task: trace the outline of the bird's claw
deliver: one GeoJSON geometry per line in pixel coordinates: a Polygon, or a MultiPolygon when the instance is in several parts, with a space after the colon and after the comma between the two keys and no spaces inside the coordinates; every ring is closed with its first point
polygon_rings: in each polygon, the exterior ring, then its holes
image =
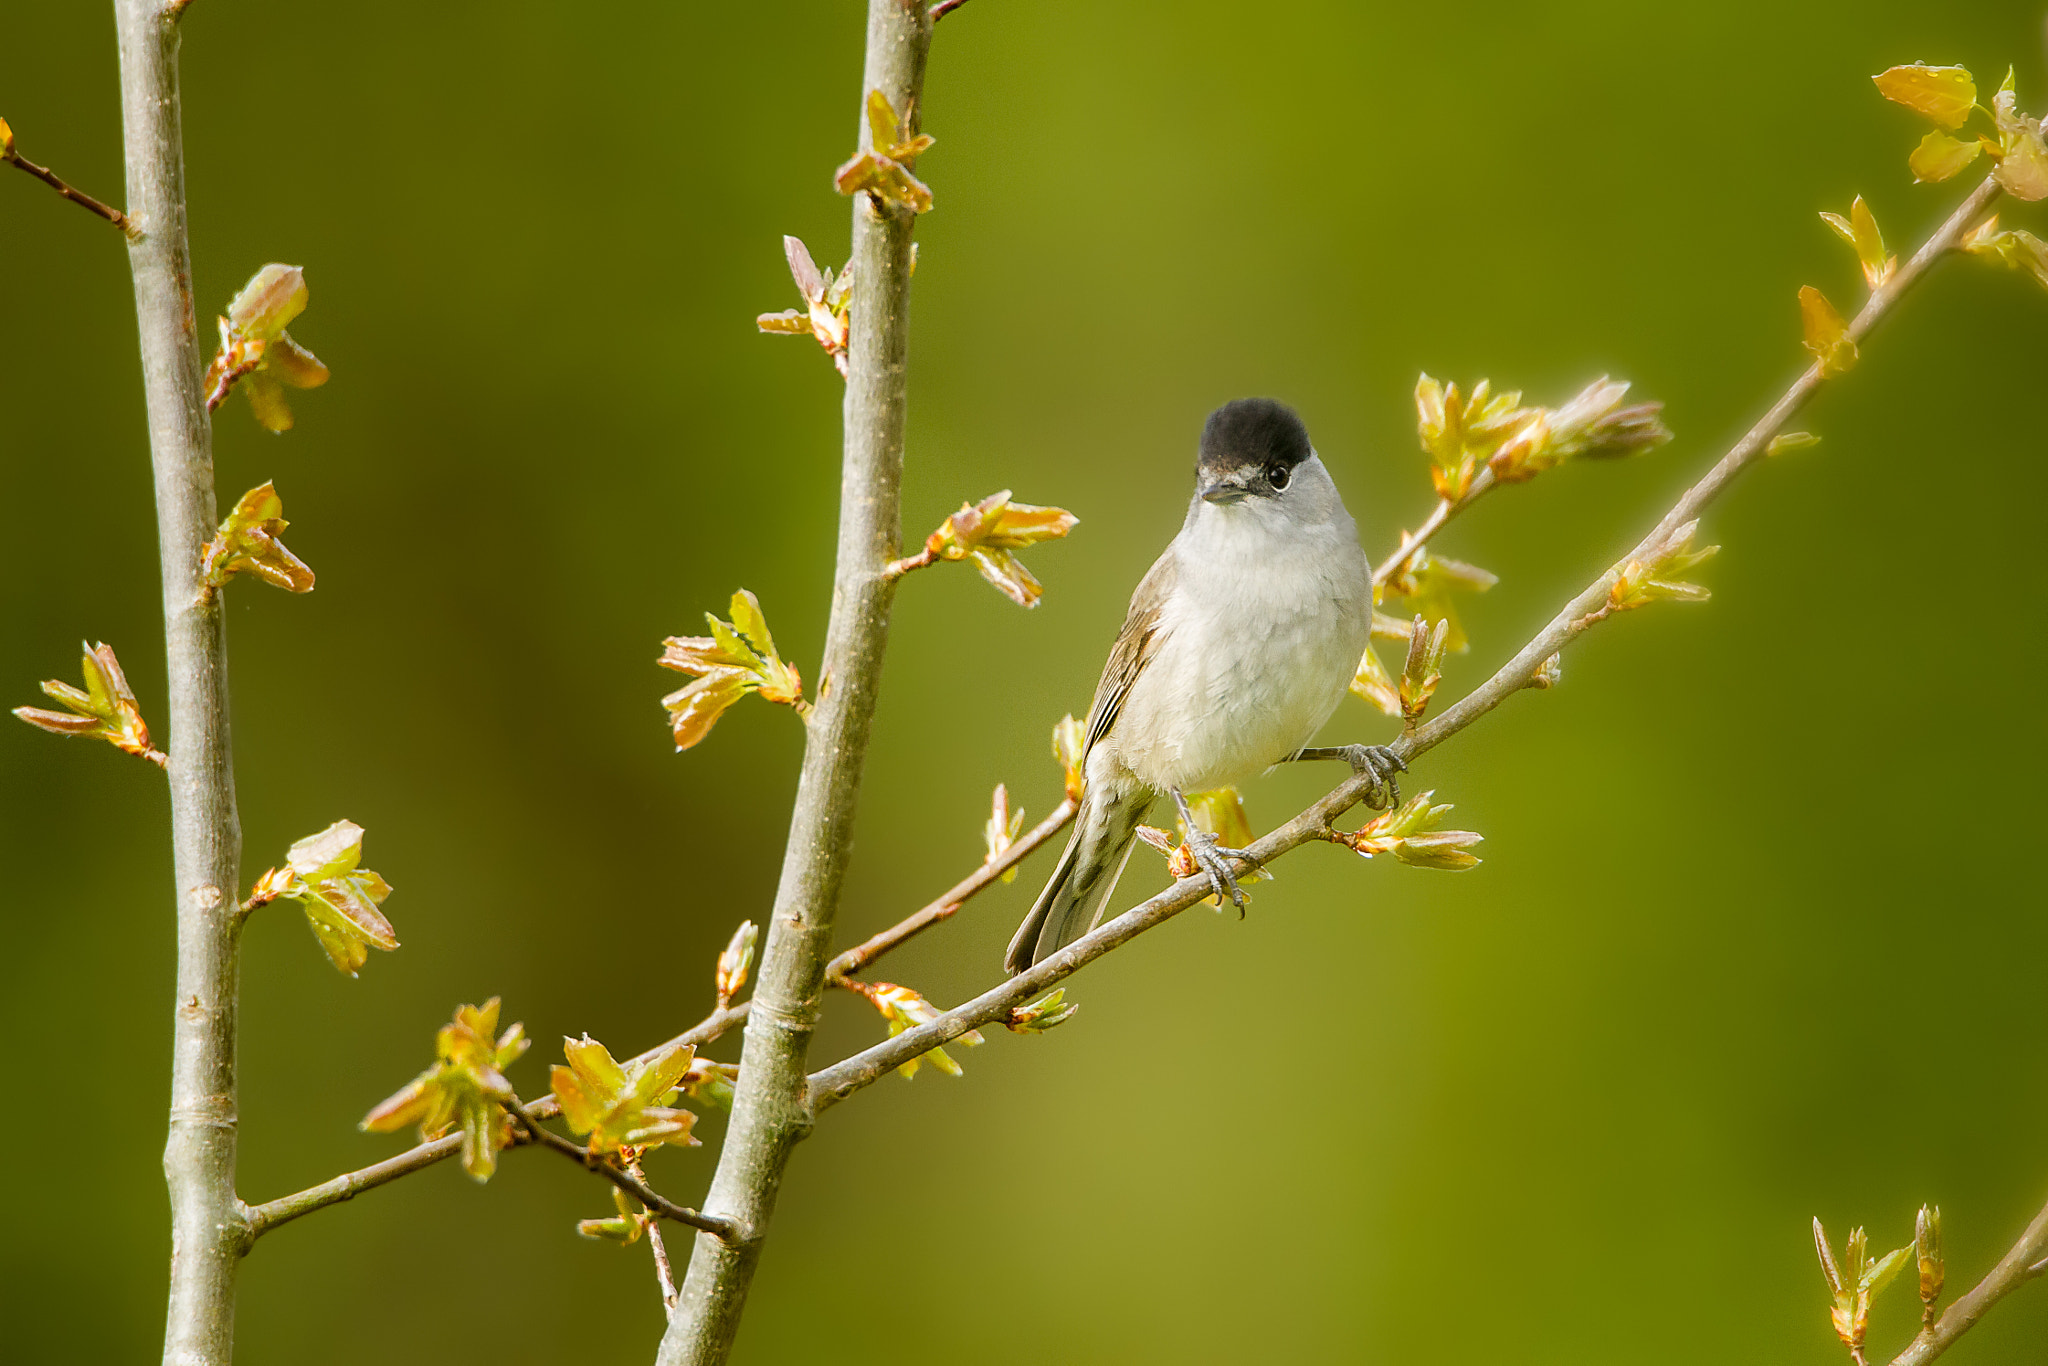
{"type": "Polygon", "coordinates": [[[1220,845],[1213,834],[1191,827],[1186,843],[1199,869],[1208,879],[1220,906],[1226,899],[1235,904],[1242,919],[1248,899],[1239,885],[1229,862],[1231,858],[1240,859],[1253,867],[1262,869],[1264,865],[1247,851],[1220,845]]]}
{"type": "Polygon", "coordinates": [[[1407,766],[1390,747],[1358,744],[1343,746],[1344,756],[1356,774],[1373,778],[1373,789],[1366,795],[1365,804],[1372,809],[1391,809],[1399,805],[1401,799],[1395,774],[1407,772],[1407,766]]]}

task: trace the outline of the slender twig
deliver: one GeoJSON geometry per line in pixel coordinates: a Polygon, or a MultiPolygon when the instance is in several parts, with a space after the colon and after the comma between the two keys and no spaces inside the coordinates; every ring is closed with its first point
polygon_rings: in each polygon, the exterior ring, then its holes
{"type": "MultiPolygon", "coordinates": [[[[705,1208],[746,1227],[750,1236],[736,1245],[703,1236],[696,1237],[682,1293],[658,1352],[659,1366],[717,1366],[731,1350],[789,1155],[811,1126],[805,1102],[808,1046],[817,1020],[873,717],[895,584],[884,572],[901,548],[900,488],[905,434],[909,293],[914,215],[864,194],[853,198],[851,269],[855,275],[845,392],[839,534],[820,700],[807,728],[805,754],[741,1059],[731,1118],[705,1208]]],[[[905,116],[905,136],[915,135],[932,23],[921,3],[869,0],[862,91],[879,93],[905,116]]],[[[865,112],[856,119],[857,147],[873,145],[865,112]]]]}
{"type": "Polygon", "coordinates": [[[132,242],[139,234],[139,229],[123,212],[73,187],[48,168],[26,158],[13,148],[11,141],[0,142],[0,161],[8,162],[47,185],[61,196],[119,228],[132,242]]]}
{"type": "MultiPolygon", "coordinates": [[[[1010,1010],[1104,954],[1177,915],[1210,893],[1206,877],[1188,877],[991,991],[811,1076],[809,1092],[813,1111],[822,1111],[898,1067],[978,1026],[1002,1020],[1010,1010]]],[[[1398,738],[1390,747],[1403,762],[1411,761],[1472,723],[1522,688],[1544,661],[1592,624],[1589,619],[1610,590],[1611,570],[1571,601],[1495,675],[1433,721],[1398,738]]],[[[1673,531],[1698,515],[1740,471],[1763,454],[1769,443],[1825,379],[1817,363],[1803,372],[1764,417],[1667,512],[1629,557],[1649,554],[1668,543],[1673,531]]],[[[1988,177],[1865,305],[1849,328],[1859,342],[1989,208],[2000,191],[1988,177]]],[[[1331,823],[1374,788],[1371,775],[1355,775],[1302,813],[1248,848],[1254,865],[1263,865],[1305,843],[1321,839],[1331,823]]]]}
{"type": "Polygon", "coordinates": [[[668,1252],[659,1227],[651,1224],[647,1228],[647,1234],[665,1314],[673,1312],[679,1293],[668,1252]]]}
{"type": "Polygon", "coordinates": [[[835,956],[825,969],[828,984],[837,984],[896,947],[955,914],[968,899],[1001,879],[1002,875],[1066,827],[1073,818],[1078,806],[1068,798],[1038,825],[923,908],[867,940],[835,956]]]}
{"type": "Polygon", "coordinates": [[[237,1115],[236,1069],[240,831],[233,784],[224,618],[218,596],[201,596],[201,554],[216,525],[216,503],[186,219],[176,31],[164,23],[157,0],[116,0],[128,215],[141,230],[129,239],[158,523],[172,739],[168,771],[177,916],[177,956],[169,1133],[164,1160],[172,1210],[170,1286],[164,1357],[183,1366],[226,1366],[231,1359],[235,1272],[249,1241],[245,1213],[235,1191],[237,1115]]]}
{"type": "Polygon", "coordinates": [[[1909,1346],[1891,1361],[1891,1366],[1924,1366],[1938,1357],[1974,1325],[2000,1300],[2030,1280],[2042,1275],[2048,1264],[2048,1207],[2044,1207],[2035,1217],[2015,1245],[1979,1283],[1947,1309],[1934,1324],[1924,1327],[1909,1346]]]}
{"type": "MultiPolygon", "coordinates": [[[[247,1214],[251,1239],[305,1215],[351,1199],[357,1194],[432,1166],[461,1151],[460,1135],[450,1135],[423,1142],[397,1156],[248,1209],[247,1214]]],[[[718,1010],[681,1034],[628,1060],[627,1066],[642,1063],[679,1045],[699,1047],[714,1040],[745,1019],[749,1009],[747,1002],[718,1010]]],[[[547,1095],[526,1108],[537,1119],[553,1118],[560,1110],[554,1098],[547,1095]]]]}
{"type": "Polygon", "coordinates": [[[938,555],[928,548],[913,555],[894,560],[887,564],[882,571],[883,577],[892,581],[900,578],[910,572],[930,566],[938,561],[938,555]]]}
{"type": "Polygon", "coordinates": [[[652,1212],[723,1240],[737,1240],[744,1230],[733,1220],[703,1213],[675,1204],[651,1189],[643,1180],[593,1154],[586,1148],[549,1130],[514,1097],[504,1104],[507,1111],[524,1129],[531,1140],[574,1161],[601,1176],[637,1199],[652,1212]]]}
{"type": "Polygon", "coordinates": [[[1491,469],[1481,469],[1464,495],[1456,500],[1440,499],[1416,532],[1403,534],[1401,545],[1373,572],[1375,586],[1385,584],[1406,568],[1409,561],[1452,517],[1465,510],[1497,484],[1491,469]]]}
{"type": "Polygon", "coordinates": [[[968,0],[939,0],[929,8],[928,17],[934,23],[965,4],[968,0]]]}

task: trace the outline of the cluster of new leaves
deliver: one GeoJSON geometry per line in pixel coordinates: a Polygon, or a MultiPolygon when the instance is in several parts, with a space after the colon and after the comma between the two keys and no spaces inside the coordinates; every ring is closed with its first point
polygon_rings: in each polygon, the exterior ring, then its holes
{"type": "Polygon", "coordinates": [[[494,997],[481,1007],[466,1004],[457,1009],[453,1023],[440,1029],[436,1041],[437,1062],[407,1086],[373,1109],[360,1124],[365,1131],[391,1132],[417,1124],[423,1140],[431,1139],[459,1125],[462,1136],[462,1165],[468,1174],[482,1182],[495,1171],[497,1151],[507,1143],[507,1117],[504,1108],[514,1094],[502,1071],[526,1051],[528,1044],[518,1023],[493,1039],[500,1011],[500,1000],[494,997]]]}
{"type": "Polygon", "coordinates": [[[1946,181],[1982,155],[1992,158],[2000,187],[2023,202],[2048,198],[2048,144],[2044,144],[2041,121],[2017,111],[2014,73],[2010,70],[1988,109],[1978,103],[1974,75],[1962,66],[1931,67],[1919,63],[1891,68],[1872,78],[1883,97],[1911,108],[1936,125],[1908,158],[1915,178],[1924,183],[1946,181]],[[1955,137],[1975,113],[1983,115],[1988,131],[1965,138],[1955,137]]]}
{"type": "Polygon", "coordinates": [[[1022,607],[1034,607],[1042,595],[1042,586],[1013,552],[1045,540],[1064,538],[1079,519],[1065,509],[1016,503],[1007,488],[973,504],[963,504],[959,511],[948,517],[926,540],[922,553],[891,566],[896,574],[941,561],[971,560],[987,582],[1022,607]]]}
{"type": "Polygon", "coordinates": [[[612,1186],[612,1196],[618,1215],[610,1218],[579,1220],[576,1231],[585,1238],[613,1241],[628,1245],[636,1243],[658,1223],[658,1218],[619,1187],[612,1186]]]}
{"type": "Polygon", "coordinates": [[[1042,1033],[1064,1022],[1080,1009],[1078,1003],[1067,1003],[1064,999],[1064,988],[1056,988],[1026,1005],[1012,1008],[1003,1021],[1006,1028],[1015,1033],[1028,1034],[1042,1033]]]}
{"type": "Polygon", "coordinates": [[[1698,525],[1696,519],[1677,527],[1658,549],[1642,557],[1632,558],[1614,569],[1607,603],[1594,614],[1600,616],[1637,608],[1662,600],[1696,603],[1707,601],[1711,595],[1705,587],[1684,580],[1681,576],[1717,553],[1720,546],[1691,547],[1698,525]]]}
{"type": "Polygon", "coordinates": [[[261,268],[231,301],[227,315],[218,319],[220,346],[205,376],[208,411],[214,410],[238,384],[245,391],[259,424],[278,434],[292,427],[294,417],[284,398],[283,385],[304,389],[318,387],[329,379],[329,369],[290,337],[285,329],[304,309],[310,296],[300,267],[271,263],[261,268]]]}
{"type": "Polygon", "coordinates": [[[167,767],[167,756],[152,747],[150,734],[112,648],[104,643],[82,645],[82,672],[86,687],[84,691],[55,679],[41,682],[42,692],[68,709],[64,712],[26,706],[13,709],[15,717],[53,734],[101,739],[124,751],[167,767]]]}
{"type": "Polygon", "coordinates": [[[1410,624],[1391,620],[1383,633],[1376,613],[1374,635],[1388,635],[1407,643],[1403,671],[1398,681],[1389,675],[1369,644],[1350,686],[1352,692],[1375,706],[1382,714],[1400,719],[1411,730],[1420,720],[1442,678],[1441,668],[1445,655],[1462,636],[1455,618],[1446,608],[1433,619],[1426,613],[1419,613],[1410,624]]]}
{"type": "Polygon", "coordinates": [[[1923,1322],[1931,1322],[1946,1277],[1940,1241],[1940,1211],[1924,1205],[1917,1215],[1914,1241],[1875,1259],[1870,1254],[1866,1232],[1859,1226],[1849,1236],[1838,1261],[1818,1216],[1812,1226],[1816,1252],[1831,1295],[1832,1325],[1858,1366],[1864,1366],[1866,1341],[1872,1302],[1911,1261],[1917,1264],[1919,1296],[1923,1307],[1923,1322]]]}
{"type": "Polygon", "coordinates": [[[1432,479],[1439,497],[1454,504],[1470,494],[1482,468],[1490,471],[1494,481],[1522,482],[1574,458],[1612,458],[1639,454],[1668,442],[1672,435],[1660,420],[1661,403],[1623,404],[1629,385],[1602,376],[1559,409],[1522,405],[1519,391],[1495,393],[1483,378],[1467,396],[1455,383],[1444,384],[1424,373],[1416,386],[1419,436],[1433,462],[1432,479]]]}
{"type": "Polygon", "coordinates": [[[880,89],[869,91],[865,106],[871,146],[838,168],[834,178],[835,188],[844,196],[867,191],[879,206],[896,206],[921,215],[933,207],[932,192],[910,170],[916,158],[935,144],[931,136],[908,133],[909,111],[900,116],[880,89]]]}
{"type": "MultiPolygon", "coordinates": [[[[1005,784],[998,784],[993,791],[990,815],[984,827],[984,838],[987,852],[985,862],[993,863],[1014,845],[1023,826],[1024,812],[1021,807],[1012,812],[1005,784]]],[[[1014,881],[1018,869],[1014,865],[1000,874],[1000,880],[1006,883],[1014,881]]]]}
{"type": "Polygon", "coordinates": [[[1453,809],[1452,804],[1432,804],[1433,791],[1416,795],[1397,808],[1381,814],[1353,833],[1332,832],[1331,839],[1368,858],[1381,853],[1390,853],[1399,861],[1413,866],[1455,871],[1472,868],[1482,861],[1469,850],[1484,838],[1478,832],[1437,829],[1445,815],[1453,809]]]}
{"type": "Polygon", "coordinates": [[[366,962],[370,946],[387,951],[400,947],[394,929],[378,908],[393,890],[378,873],[359,867],[364,829],[344,819],[291,845],[285,866],[267,870],[257,882],[245,907],[249,910],[281,897],[298,900],[318,941],[338,970],[352,978],[366,962]]]}
{"type": "Polygon", "coordinates": [[[1818,288],[1803,285],[1799,291],[1804,346],[1815,358],[1823,375],[1831,377],[1845,373],[1855,365],[1859,354],[1857,345],[1840,313],[1818,288]]]}
{"type": "Polygon", "coordinates": [[[587,1147],[592,1154],[622,1154],[627,1161],[637,1160],[637,1150],[662,1144],[695,1147],[699,1141],[690,1135],[696,1116],[690,1111],[671,1107],[694,1060],[694,1048],[685,1044],[674,1045],[643,1061],[618,1064],[603,1044],[586,1035],[580,1040],[564,1038],[564,1053],[568,1066],[554,1065],[550,1073],[550,1087],[572,1132],[588,1136],[587,1147]]]}
{"type": "Polygon", "coordinates": [[[282,503],[271,482],[245,493],[204,549],[201,566],[203,593],[224,586],[232,575],[246,572],[270,584],[298,594],[311,591],[315,585],[315,573],[278,539],[289,524],[282,515],[282,503]]]}
{"type": "MultiPolygon", "coordinates": [[[[908,1030],[930,1022],[939,1016],[940,1010],[914,990],[900,985],[885,982],[865,983],[848,979],[844,984],[867,999],[886,1021],[892,1038],[908,1030]]],[[[960,1076],[962,1069],[943,1047],[936,1047],[900,1065],[897,1070],[906,1079],[914,1078],[925,1060],[947,1075],[960,1076]]],[[[978,1031],[970,1030],[958,1036],[957,1042],[969,1046],[979,1045],[984,1040],[978,1031]]]]}
{"type": "Polygon", "coordinates": [[[754,957],[759,928],[750,919],[740,925],[717,960],[715,975],[715,987],[719,1010],[728,1009],[748,979],[754,957]]]}
{"type": "Polygon", "coordinates": [[[1993,215],[1963,238],[1959,245],[1961,249],[1978,256],[1997,261],[2028,274],[2044,288],[2048,290],[2048,242],[2025,230],[1998,230],[1998,215],[1993,215]]]}
{"type": "Polygon", "coordinates": [[[757,316],[757,327],[764,332],[813,336],[832,360],[842,379],[848,374],[849,309],[854,280],[851,263],[835,277],[830,269],[819,269],[801,239],[786,235],[783,240],[787,262],[805,308],[757,316]]]}
{"type": "Polygon", "coordinates": [[[802,697],[802,678],[796,667],[780,659],[757,598],[744,588],[732,595],[730,624],[707,612],[711,635],[704,637],[670,637],[658,665],[697,676],[692,683],[662,699],[662,705],[669,711],[676,750],[685,750],[702,741],[725,710],[752,691],[767,700],[788,705],[807,716],[810,707],[802,697]]]}

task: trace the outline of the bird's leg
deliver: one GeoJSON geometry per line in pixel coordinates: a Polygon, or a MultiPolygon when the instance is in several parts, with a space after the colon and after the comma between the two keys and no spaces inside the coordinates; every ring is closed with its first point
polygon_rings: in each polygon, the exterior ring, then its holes
{"type": "Polygon", "coordinates": [[[1256,869],[1263,866],[1249,851],[1219,845],[1215,836],[1202,829],[1196,824],[1185,796],[1178,788],[1170,790],[1181,821],[1187,833],[1187,845],[1198,867],[1208,878],[1220,903],[1227,898],[1236,905],[1242,919],[1247,901],[1228,862],[1230,858],[1239,858],[1256,869]]]}
{"type": "Polygon", "coordinates": [[[1395,774],[1407,772],[1407,766],[1389,746],[1354,745],[1326,747],[1306,747],[1289,756],[1288,760],[1342,760],[1349,763],[1355,773],[1372,777],[1374,786],[1366,798],[1366,805],[1374,809],[1389,809],[1399,804],[1400,796],[1395,774]]]}

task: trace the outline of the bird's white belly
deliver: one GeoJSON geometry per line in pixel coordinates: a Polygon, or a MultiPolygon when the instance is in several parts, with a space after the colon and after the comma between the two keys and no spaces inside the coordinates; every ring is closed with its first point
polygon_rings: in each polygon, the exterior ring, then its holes
{"type": "Polygon", "coordinates": [[[1344,525],[1279,547],[1262,535],[1256,547],[1209,543],[1200,564],[1183,559],[1173,602],[1160,623],[1163,639],[1131,688],[1113,732],[1117,759],[1140,780],[1155,788],[1197,791],[1244,782],[1308,743],[1339,705],[1355,672],[1370,632],[1370,569],[1346,517],[1344,525]]]}

